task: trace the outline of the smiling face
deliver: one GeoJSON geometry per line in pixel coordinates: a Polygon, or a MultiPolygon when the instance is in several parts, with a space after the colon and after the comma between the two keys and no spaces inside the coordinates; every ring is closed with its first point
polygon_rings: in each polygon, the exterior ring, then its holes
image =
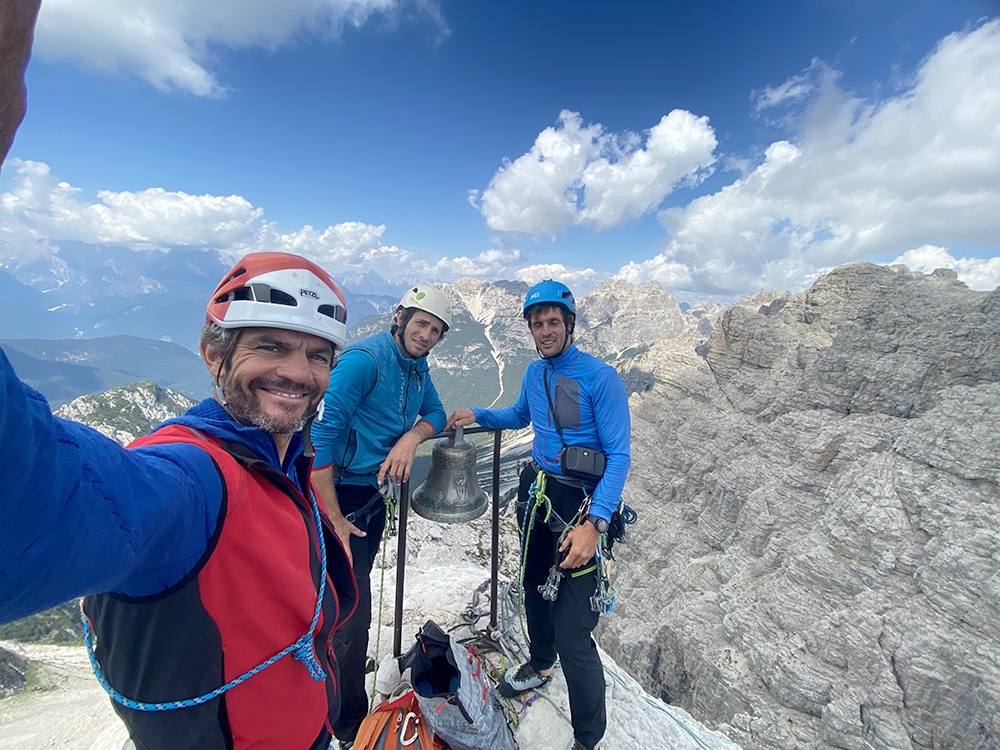
{"type": "Polygon", "coordinates": [[[314,412],[328,385],[333,359],[333,347],[329,341],[310,334],[287,330],[264,328],[242,329],[227,363],[213,346],[202,344],[202,355],[213,376],[217,375],[227,410],[240,422],[253,425],[272,434],[277,442],[286,445],[292,434],[302,428],[306,419],[314,412]]]}
{"type": "Polygon", "coordinates": [[[562,353],[569,344],[572,336],[572,330],[568,329],[562,308],[554,305],[529,309],[528,325],[533,337],[536,348],[543,358],[549,358],[562,353]]]}
{"type": "MultiPolygon", "coordinates": [[[[444,325],[440,319],[433,315],[421,310],[414,310],[412,316],[404,327],[399,327],[394,335],[406,356],[415,359],[426,355],[441,338],[444,331],[444,325]]],[[[396,319],[397,326],[401,326],[406,310],[399,310],[396,319]]]]}

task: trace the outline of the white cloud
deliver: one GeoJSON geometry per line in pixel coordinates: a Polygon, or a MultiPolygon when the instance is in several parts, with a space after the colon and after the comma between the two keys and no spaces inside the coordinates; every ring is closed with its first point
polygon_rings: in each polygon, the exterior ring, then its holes
{"type": "Polygon", "coordinates": [[[751,98],[753,102],[753,111],[759,113],[767,109],[791,102],[801,101],[808,97],[815,89],[817,85],[813,75],[825,67],[821,61],[814,59],[809,68],[797,75],[791,77],[780,85],[775,87],[767,86],[760,90],[756,90],[751,93],[751,98]]]}
{"type": "Polygon", "coordinates": [[[384,242],[385,226],[348,221],[320,229],[307,225],[288,232],[264,218],[264,211],[240,196],[192,195],[152,188],[137,192],[98,191],[96,200],[86,200],[83,190],[55,178],[46,163],[10,159],[3,174],[4,184],[11,183],[0,195],[0,259],[19,265],[56,252],[61,241],[77,241],[95,245],[121,245],[137,251],[185,246],[216,249],[229,261],[250,252],[273,251],[299,254],[321,264],[335,274],[374,271],[389,281],[434,280],[451,281],[470,276],[495,279],[513,278],[525,255],[515,248],[489,249],[475,256],[431,259],[384,242]]]}
{"type": "Polygon", "coordinates": [[[570,269],[558,263],[550,264],[536,264],[519,269],[515,274],[518,279],[532,285],[546,279],[554,279],[560,281],[573,289],[576,296],[580,296],[591,289],[604,280],[604,276],[593,269],[570,269]]]}
{"type": "Polygon", "coordinates": [[[892,261],[889,265],[904,264],[911,270],[923,273],[930,273],[939,268],[949,268],[955,270],[961,280],[973,289],[989,291],[1000,287],[1000,257],[984,259],[974,258],[955,258],[944,248],[932,245],[923,246],[907,251],[892,261]]]}
{"type": "Polygon", "coordinates": [[[48,164],[14,159],[8,163],[17,171],[13,190],[0,195],[0,239],[25,239],[76,240],[96,244],[119,244],[137,248],[179,245],[225,247],[251,236],[256,231],[262,212],[240,196],[196,196],[154,188],[136,192],[98,191],[98,202],[88,203],[81,199],[81,190],[51,176],[48,164]]]}
{"type": "MultiPolygon", "coordinates": [[[[875,256],[893,256],[910,247],[957,244],[996,249],[1000,230],[1000,48],[1000,21],[992,21],[970,32],[953,34],[943,39],[921,64],[909,88],[880,103],[865,102],[839,89],[837,73],[815,63],[807,71],[818,86],[811,89],[797,76],[768,96],[771,103],[788,103],[794,93],[810,100],[799,118],[792,139],[771,144],[760,164],[714,194],[702,196],[684,207],[665,210],[659,216],[670,237],[662,253],[649,261],[627,264],[618,274],[635,282],[655,278],[670,286],[687,271],[691,290],[736,294],[767,287],[802,289],[824,271],[848,261],[875,256]]],[[[961,276],[975,271],[956,267],[961,276]]]]}
{"type": "MultiPolygon", "coordinates": [[[[541,131],[530,151],[513,161],[506,161],[480,197],[479,206],[489,229],[537,237],[556,235],[575,224],[602,231],[637,218],[657,208],[678,185],[698,182],[710,172],[716,140],[708,121],[681,110],[672,111],[646,133],[645,146],[635,133],[609,134],[598,123],[584,127],[580,114],[566,110],[560,113],[558,126],[541,131]]],[[[475,201],[477,194],[472,192],[469,199],[475,201]]]]}
{"type": "MultiPolygon", "coordinates": [[[[346,25],[361,27],[375,14],[391,17],[411,1],[400,0],[197,0],[44,0],[37,20],[34,53],[47,60],[67,59],[103,72],[130,72],[146,80],[161,90],[176,88],[201,96],[220,96],[225,90],[211,69],[214,48],[241,49],[255,47],[274,49],[302,34],[317,34],[336,39],[346,25]]],[[[436,0],[420,0],[411,3],[437,22],[441,34],[448,33],[436,0]]]]}
{"type": "Polygon", "coordinates": [[[59,241],[70,240],[99,245],[121,245],[137,250],[186,246],[213,248],[230,257],[256,251],[296,252],[331,268],[368,270],[369,266],[396,275],[414,262],[410,254],[398,248],[381,244],[385,226],[346,221],[320,230],[307,226],[292,232],[281,232],[274,223],[264,221],[264,211],[240,196],[192,195],[152,188],[137,192],[98,191],[96,201],[85,200],[81,189],[56,179],[45,163],[12,159],[6,164],[15,170],[12,178],[7,170],[3,176],[14,184],[0,195],[0,239],[5,245],[2,253],[9,259],[22,261],[58,246],[59,241]]]}
{"type": "Polygon", "coordinates": [[[473,257],[463,256],[451,258],[442,258],[432,265],[425,265],[422,272],[425,277],[448,282],[467,277],[500,279],[508,278],[523,259],[523,254],[515,249],[489,249],[473,257]]]}

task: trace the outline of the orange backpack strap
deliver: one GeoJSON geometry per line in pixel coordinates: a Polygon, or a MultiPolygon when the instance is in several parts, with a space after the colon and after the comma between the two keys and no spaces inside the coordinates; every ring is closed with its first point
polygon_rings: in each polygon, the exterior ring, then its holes
{"type": "Polygon", "coordinates": [[[398,698],[379,704],[361,723],[353,746],[354,750],[432,750],[445,746],[435,738],[421,712],[414,693],[411,689],[398,698]]]}

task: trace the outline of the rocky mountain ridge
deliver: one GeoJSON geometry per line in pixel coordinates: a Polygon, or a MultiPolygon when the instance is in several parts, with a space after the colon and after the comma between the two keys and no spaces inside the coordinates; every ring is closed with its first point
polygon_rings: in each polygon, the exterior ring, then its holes
{"type": "Polygon", "coordinates": [[[78,398],[54,411],[57,416],[87,424],[122,445],[127,445],[137,438],[146,434],[154,427],[167,419],[181,414],[197,402],[179,393],[165,389],[150,381],[142,382],[78,398]]]}
{"type": "Polygon", "coordinates": [[[839,267],[794,298],[779,294],[755,309],[751,302],[728,308],[700,353],[665,339],[635,360],[654,374],[654,387],[631,397],[634,463],[624,498],[641,513],[618,570],[620,610],[602,623],[599,641],[653,692],[723,730],[746,748],[843,748],[850,750],[1000,747],[1000,587],[1000,449],[1000,292],[971,292],[949,270],[927,275],[861,263],[839,267]]]}
{"type": "MultiPolygon", "coordinates": [[[[1000,292],[971,292],[947,270],[927,275],[861,263],[839,267],[797,296],[772,291],[757,293],[724,310],[708,303],[684,311],[654,287],[642,293],[612,284],[580,299],[580,346],[648,379],[648,387],[632,389],[633,463],[624,499],[641,514],[625,545],[615,549],[618,605],[597,631],[598,642],[651,693],[723,732],[746,748],[928,749],[1000,747],[1000,520],[1000,292]]],[[[458,320],[431,365],[461,381],[485,381],[502,371],[514,394],[520,377],[509,376],[519,358],[535,357],[518,307],[524,288],[465,280],[452,286],[458,320]]],[[[444,529],[415,518],[408,558],[439,560],[443,544],[455,562],[483,565],[490,530],[481,522],[444,529]]],[[[516,579],[516,531],[505,517],[501,573],[516,579]]],[[[373,320],[371,330],[387,329],[385,317],[373,320]]]]}

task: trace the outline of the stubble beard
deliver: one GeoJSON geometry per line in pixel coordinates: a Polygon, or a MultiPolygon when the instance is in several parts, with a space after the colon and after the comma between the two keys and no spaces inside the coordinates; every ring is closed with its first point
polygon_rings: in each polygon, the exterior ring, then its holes
{"type": "Polygon", "coordinates": [[[315,412],[320,396],[313,388],[306,389],[288,380],[269,380],[265,378],[256,378],[245,384],[230,382],[226,394],[226,409],[240,422],[251,425],[271,434],[278,435],[290,435],[302,429],[310,416],[315,412]],[[263,388],[290,393],[304,393],[306,396],[304,412],[294,414],[290,413],[272,414],[265,410],[260,401],[259,392],[263,388]]]}

